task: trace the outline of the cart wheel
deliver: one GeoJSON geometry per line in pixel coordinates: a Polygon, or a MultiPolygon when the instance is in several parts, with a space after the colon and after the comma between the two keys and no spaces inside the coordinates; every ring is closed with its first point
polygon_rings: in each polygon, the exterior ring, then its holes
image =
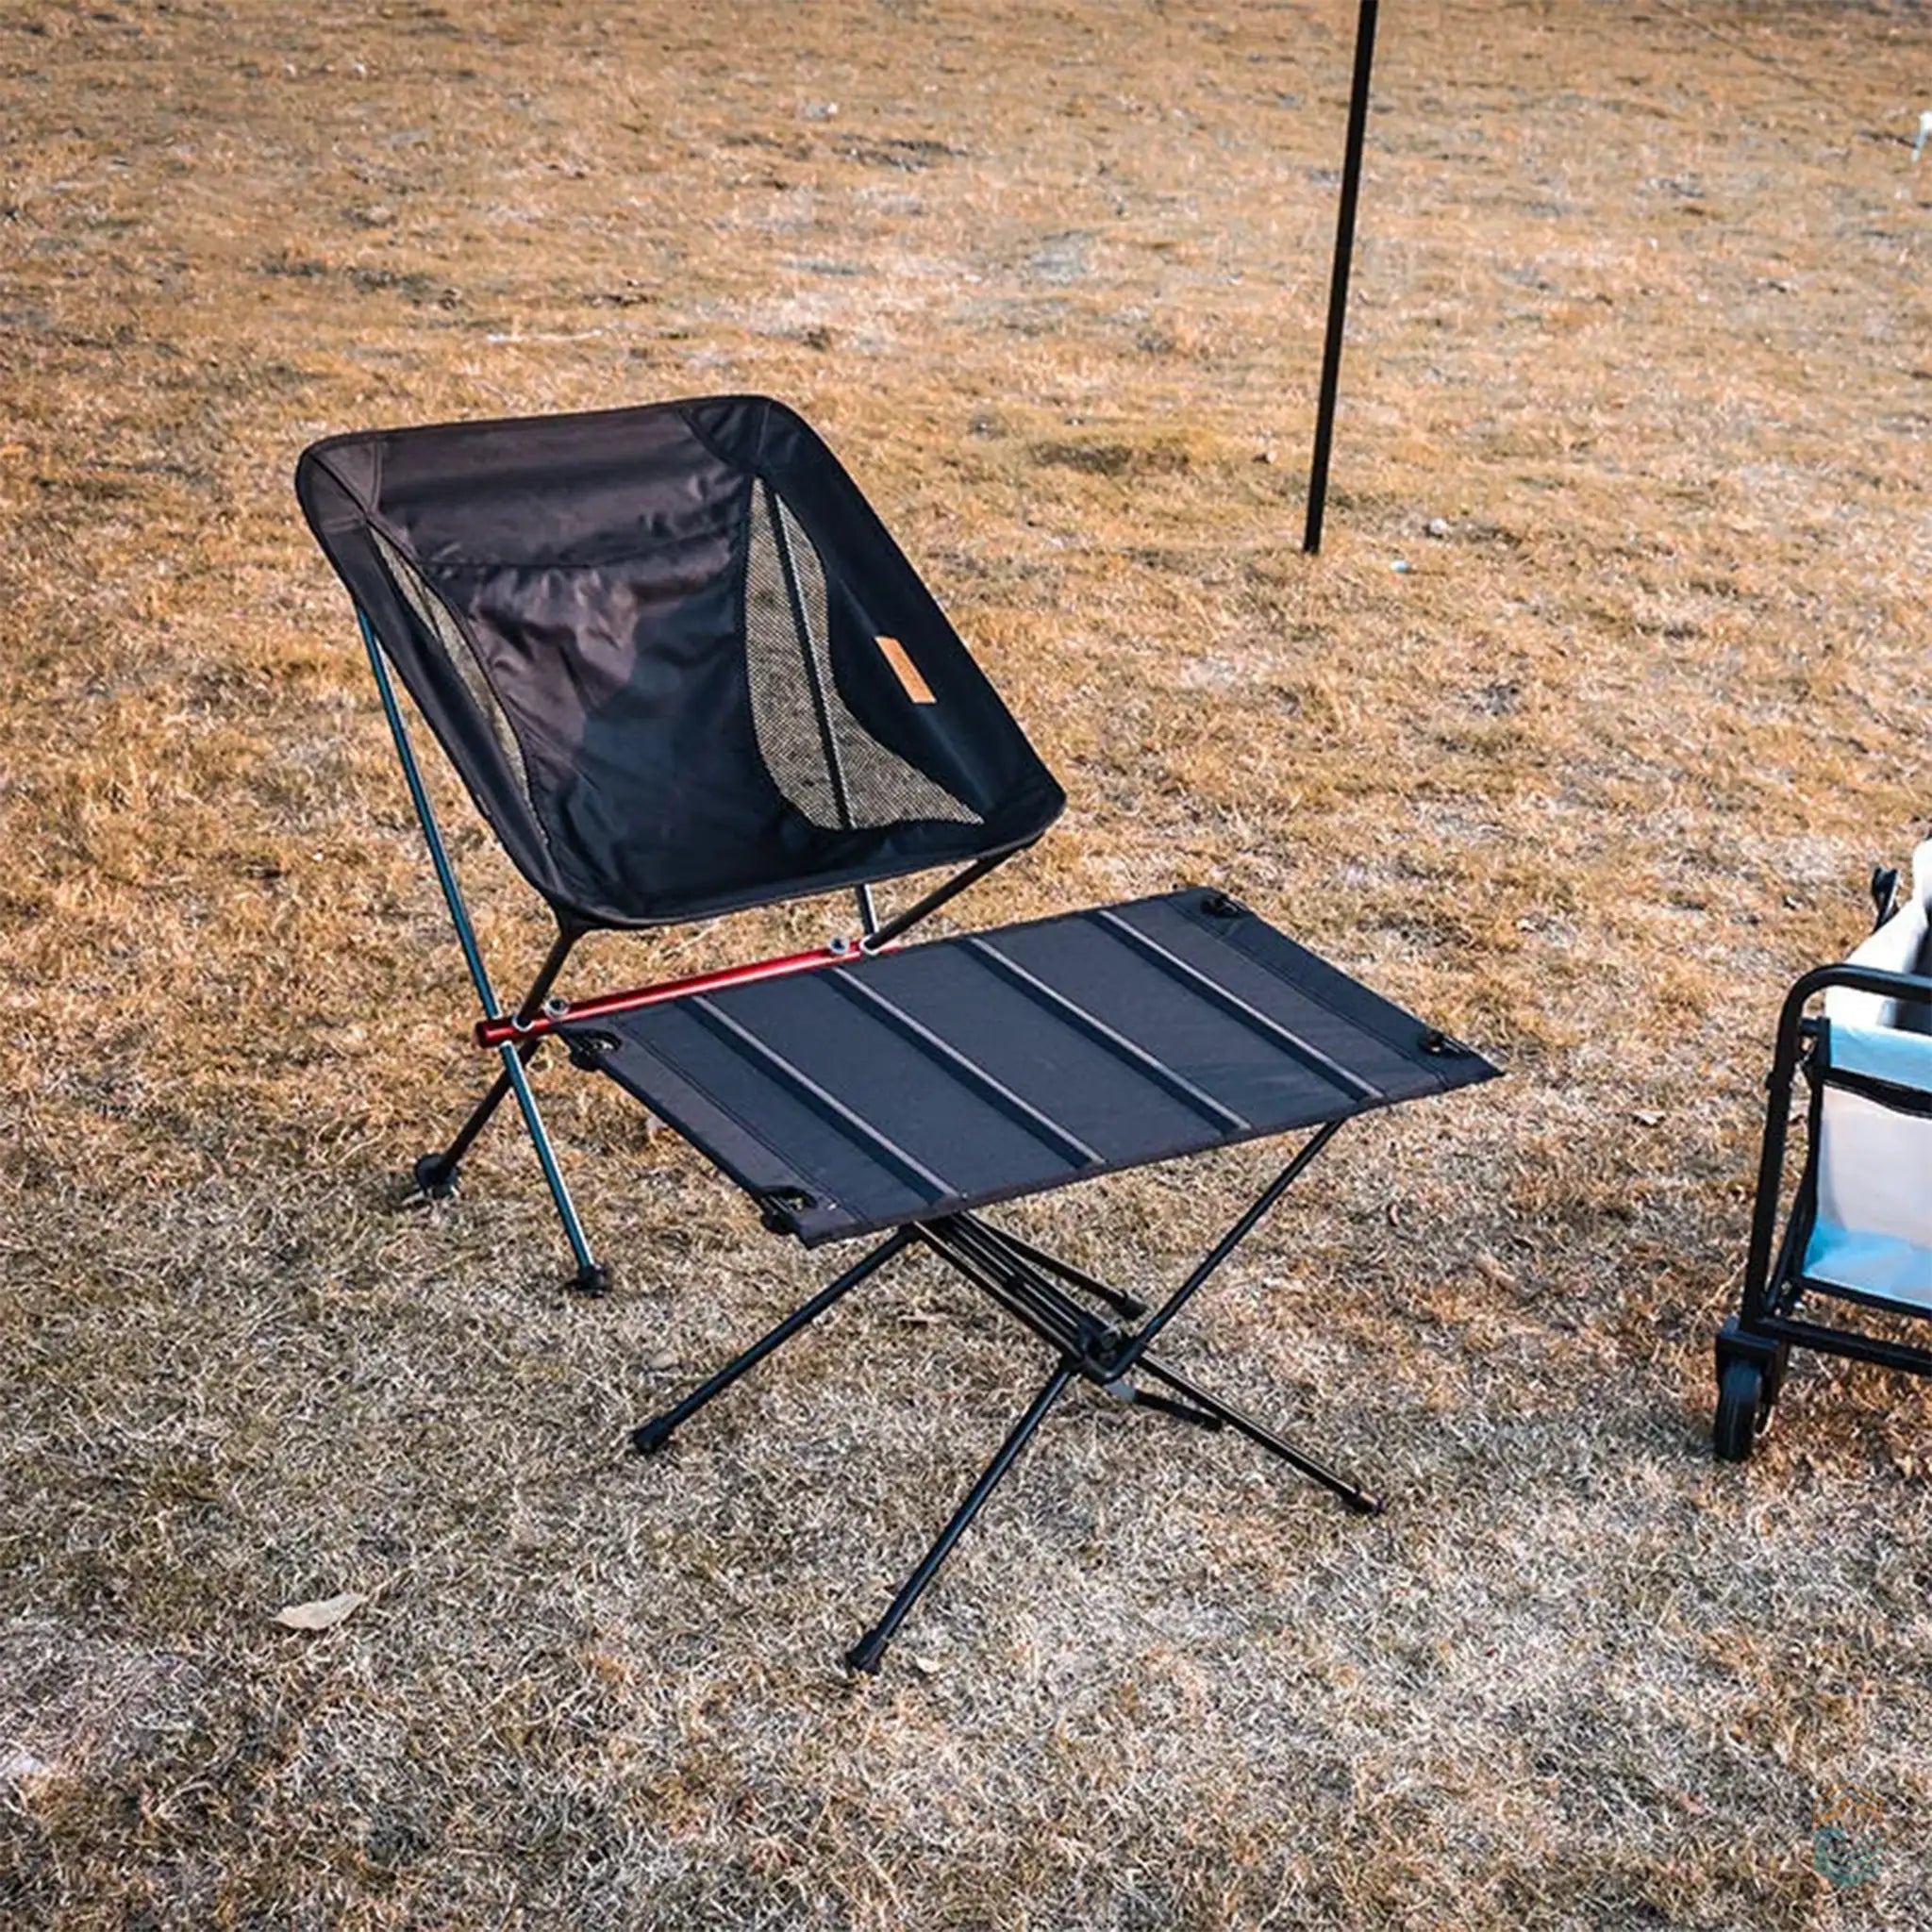
{"type": "Polygon", "coordinates": [[[1773,1408],[1779,1399],[1786,1377],[1790,1356],[1789,1343],[1779,1343],[1774,1362],[1765,1370],[1756,1433],[1762,1436],[1770,1425],[1773,1408]]]}
{"type": "Polygon", "coordinates": [[[1740,1463],[1748,1459],[1759,1430],[1760,1408],[1768,1416],[1768,1405],[1764,1401],[1764,1374],[1757,1364],[1744,1358],[1732,1358],[1722,1370],[1714,1428],[1714,1452],[1719,1460],[1740,1463]]]}

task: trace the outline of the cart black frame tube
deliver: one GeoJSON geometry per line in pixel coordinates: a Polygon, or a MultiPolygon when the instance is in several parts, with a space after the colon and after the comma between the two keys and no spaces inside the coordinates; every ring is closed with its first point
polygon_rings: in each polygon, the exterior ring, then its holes
{"type": "MultiPolygon", "coordinates": [[[[1768,1080],[1766,1113],[1744,1280],[1735,1336],[1729,1324],[1720,1341],[1720,1354],[1738,1341],[1776,1341],[1920,1374],[1932,1373],[1932,1353],[1906,1344],[1793,1318],[1789,1311],[1796,1297],[1779,1294],[1785,1268],[1799,1269],[1795,1241],[1776,1242],[1790,1126],[1791,1096],[1807,1037],[1806,1008],[1812,1000],[1834,987],[1932,1007],[1932,977],[1844,962],[1814,969],[1793,983],[1781,1010],[1773,1069],[1768,1080]]],[[[1793,1210],[1794,1217],[1807,1215],[1812,1209],[1808,1187],[1793,1210]]]]}

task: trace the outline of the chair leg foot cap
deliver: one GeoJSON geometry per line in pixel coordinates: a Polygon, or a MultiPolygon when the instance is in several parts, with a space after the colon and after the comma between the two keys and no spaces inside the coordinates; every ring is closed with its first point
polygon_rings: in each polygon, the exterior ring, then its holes
{"type": "Polygon", "coordinates": [[[630,1444],[633,1454],[646,1457],[655,1456],[669,1445],[673,1432],[670,1428],[652,1424],[637,1426],[630,1434],[630,1444]]]}
{"type": "Polygon", "coordinates": [[[568,1285],[572,1292],[586,1298],[604,1298],[611,1292],[612,1281],[610,1269],[606,1264],[589,1264],[579,1269],[568,1285]]]}

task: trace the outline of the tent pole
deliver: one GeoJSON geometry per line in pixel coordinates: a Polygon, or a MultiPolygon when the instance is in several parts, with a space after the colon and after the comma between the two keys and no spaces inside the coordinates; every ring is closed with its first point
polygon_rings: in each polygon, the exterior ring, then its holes
{"type": "Polygon", "coordinates": [[[1320,554],[1345,323],[1364,140],[1369,107],[1378,0],[1359,0],[1352,87],[1330,286],[1326,334],[1308,489],[1303,549],[1307,555],[1320,554]]]}

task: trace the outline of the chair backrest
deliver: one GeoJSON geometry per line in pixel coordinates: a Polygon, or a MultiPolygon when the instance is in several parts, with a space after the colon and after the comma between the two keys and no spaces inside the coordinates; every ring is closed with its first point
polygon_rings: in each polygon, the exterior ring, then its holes
{"type": "Polygon", "coordinates": [[[524,875],[575,925],[643,925],[701,917],[1011,850],[1040,836],[1065,800],[923,583],[826,446],[794,412],[764,397],[725,397],[583,415],[400,429],[331,438],[303,454],[295,486],[312,530],[487,820],[524,875]]]}

